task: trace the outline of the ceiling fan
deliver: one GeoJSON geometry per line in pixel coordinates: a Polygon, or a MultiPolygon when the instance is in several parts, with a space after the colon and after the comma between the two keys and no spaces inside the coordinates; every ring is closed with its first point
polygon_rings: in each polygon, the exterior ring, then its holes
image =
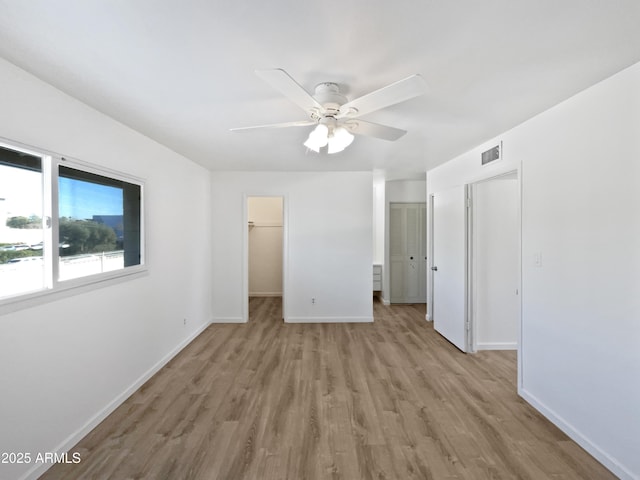
{"type": "Polygon", "coordinates": [[[360,117],[367,114],[424,94],[426,90],[426,83],[420,75],[416,74],[350,101],[341,93],[338,84],[330,82],[321,83],[315,87],[314,95],[310,94],[283,69],[271,69],[267,70],[256,70],[256,74],[305,111],[309,119],[300,121],[235,128],[230,131],[244,131],[256,129],[316,126],[311,132],[304,144],[308,149],[318,152],[325,146],[329,154],[340,152],[350,145],[355,135],[370,136],[394,142],[408,132],[404,130],[361,120],[360,117]]]}

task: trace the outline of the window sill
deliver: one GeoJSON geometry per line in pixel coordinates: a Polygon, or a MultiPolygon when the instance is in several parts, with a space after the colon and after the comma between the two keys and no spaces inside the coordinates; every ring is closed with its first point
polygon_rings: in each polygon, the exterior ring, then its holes
{"type": "Polygon", "coordinates": [[[148,268],[145,266],[133,266],[123,270],[93,275],[76,279],[72,279],[59,283],[53,288],[10,297],[0,300],[0,316],[17,311],[30,308],[69,297],[143,277],[148,275],[148,268]]]}

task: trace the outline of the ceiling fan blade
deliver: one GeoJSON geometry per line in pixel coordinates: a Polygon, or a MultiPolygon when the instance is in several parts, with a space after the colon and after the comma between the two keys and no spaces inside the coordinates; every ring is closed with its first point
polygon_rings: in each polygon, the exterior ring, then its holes
{"type": "Polygon", "coordinates": [[[344,122],[345,127],[353,134],[368,136],[382,139],[390,141],[394,141],[397,140],[407,133],[407,131],[358,119],[351,121],[344,122]]]}
{"type": "Polygon", "coordinates": [[[303,121],[299,121],[282,123],[261,125],[244,127],[231,128],[230,131],[244,131],[258,129],[270,129],[279,128],[296,127],[316,125],[317,122],[309,120],[305,120],[303,121]]]}
{"type": "Polygon", "coordinates": [[[426,92],[426,83],[421,75],[416,74],[346,103],[340,107],[340,111],[336,118],[342,118],[346,117],[355,118],[380,109],[399,103],[423,94],[426,92]]]}
{"type": "Polygon", "coordinates": [[[267,70],[255,70],[257,75],[306,112],[316,109],[320,112],[324,110],[321,104],[317,101],[283,69],[271,69],[267,70]]]}

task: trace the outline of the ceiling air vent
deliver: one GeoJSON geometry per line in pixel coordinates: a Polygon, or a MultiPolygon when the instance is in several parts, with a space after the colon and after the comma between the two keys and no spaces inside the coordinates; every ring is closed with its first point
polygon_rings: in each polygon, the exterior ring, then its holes
{"type": "Polygon", "coordinates": [[[501,145],[496,145],[496,146],[486,151],[481,154],[481,162],[483,166],[489,163],[499,159],[500,155],[501,145]]]}

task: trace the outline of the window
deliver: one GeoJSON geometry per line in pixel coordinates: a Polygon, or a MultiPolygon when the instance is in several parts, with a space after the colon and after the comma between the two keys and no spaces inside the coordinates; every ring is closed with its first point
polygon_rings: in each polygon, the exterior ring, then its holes
{"type": "Polygon", "coordinates": [[[140,186],[134,184],[60,165],[58,175],[58,202],[59,280],[63,280],[115,270],[140,264],[140,186]]]}
{"type": "Polygon", "coordinates": [[[54,291],[139,271],[143,265],[142,238],[142,183],[122,175],[103,171],[79,162],[66,160],[61,157],[0,142],[0,301],[38,292],[54,291]]]}
{"type": "Polygon", "coordinates": [[[30,291],[40,290],[46,287],[43,255],[44,232],[43,227],[43,188],[42,157],[0,147],[0,298],[30,291]]]}

